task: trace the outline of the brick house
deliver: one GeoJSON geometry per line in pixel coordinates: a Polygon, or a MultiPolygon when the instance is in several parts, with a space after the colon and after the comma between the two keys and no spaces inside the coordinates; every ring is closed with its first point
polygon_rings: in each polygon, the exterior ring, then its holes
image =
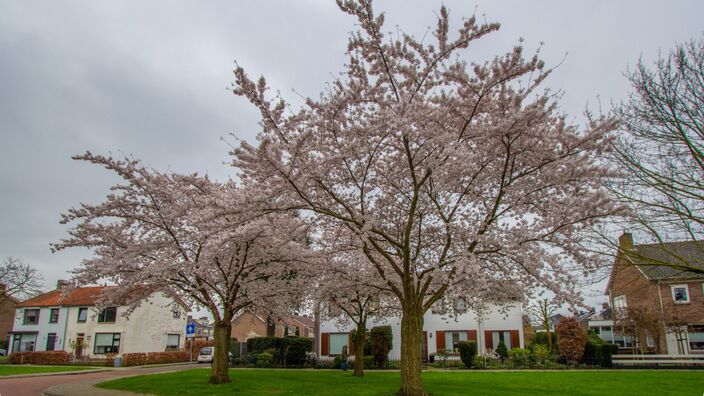
{"type": "Polygon", "coordinates": [[[272,328],[268,328],[266,319],[254,313],[247,311],[243,311],[236,315],[232,322],[231,338],[235,338],[239,341],[245,341],[250,338],[259,337],[270,335],[277,337],[283,337],[287,327],[289,336],[295,336],[297,329],[300,337],[314,337],[314,323],[313,319],[307,316],[301,316],[295,315],[285,320],[279,321],[272,328]]]}
{"type": "Polygon", "coordinates": [[[704,275],[677,269],[660,263],[685,263],[704,268],[704,241],[678,242],[658,244],[648,244],[634,245],[631,233],[625,233],[619,237],[619,245],[607,288],[617,325],[612,328],[604,326],[605,330],[612,336],[619,333],[618,319],[623,317],[630,308],[636,308],[650,312],[657,318],[657,333],[631,337],[624,337],[622,348],[635,348],[640,345],[640,349],[658,353],[677,354],[704,353],[704,275]]]}
{"type": "Polygon", "coordinates": [[[6,285],[0,283],[0,340],[4,341],[9,345],[10,332],[12,331],[16,307],[19,303],[19,301],[6,293],[6,285]]]}

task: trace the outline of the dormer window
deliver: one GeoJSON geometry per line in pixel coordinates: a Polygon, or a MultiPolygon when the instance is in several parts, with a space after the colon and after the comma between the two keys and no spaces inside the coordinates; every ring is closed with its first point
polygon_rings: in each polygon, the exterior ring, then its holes
{"type": "Polygon", "coordinates": [[[686,304],[690,303],[690,299],[689,294],[688,287],[685,283],[681,285],[672,285],[671,288],[672,297],[675,304],[686,304]]]}

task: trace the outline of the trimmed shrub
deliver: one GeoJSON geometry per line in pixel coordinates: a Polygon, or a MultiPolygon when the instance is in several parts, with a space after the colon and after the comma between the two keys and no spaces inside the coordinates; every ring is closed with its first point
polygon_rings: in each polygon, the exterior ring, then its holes
{"type": "Polygon", "coordinates": [[[508,355],[511,362],[514,367],[528,367],[530,364],[530,351],[526,349],[517,348],[513,348],[508,351],[508,355]]]}
{"type": "Polygon", "coordinates": [[[477,355],[477,345],[475,341],[460,341],[458,345],[459,352],[460,356],[462,362],[466,368],[471,368],[473,361],[475,355],[477,355]]]}
{"type": "Polygon", "coordinates": [[[547,345],[539,344],[535,344],[533,348],[533,353],[532,355],[536,362],[542,364],[549,360],[552,355],[547,345]]]}
{"type": "MultiPolygon", "coordinates": [[[[543,345],[547,347],[549,346],[548,339],[548,332],[537,332],[534,337],[529,347],[529,349],[533,350],[535,346],[539,345],[543,345]]],[[[557,336],[556,332],[550,332],[550,336],[552,339],[552,346],[555,351],[559,350],[557,336]]]]}
{"type": "Polygon", "coordinates": [[[125,366],[133,366],[155,364],[165,364],[170,363],[185,362],[189,361],[189,353],[186,351],[171,351],[169,352],[132,353],[126,353],[121,355],[123,360],[122,365],[125,366]]]}
{"type": "Polygon", "coordinates": [[[374,361],[379,368],[383,368],[384,364],[388,357],[388,353],[392,348],[393,335],[391,326],[381,326],[373,327],[370,332],[371,351],[374,361]]]}
{"type": "Polygon", "coordinates": [[[306,356],[306,343],[302,341],[299,337],[298,339],[292,339],[292,342],[288,346],[285,353],[285,361],[286,365],[291,365],[300,366],[304,363],[306,356]]]}
{"type": "Polygon", "coordinates": [[[507,358],[508,356],[508,350],[503,340],[501,340],[495,350],[496,354],[503,360],[507,358]]]}
{"type": "Polygon", "coordinates": [[[289,337],[285,338],[267,337],[258,337],[247,340],[247,349],[249,354],[257,354],[268,350],[272,355],[273,359],[273,363],[283,365],[286,360],[286,355],[287,351],[291,345],[295,345],[294,350],[302,348],[303,349],[303,353],[312,351],[313,339],[306,337],[289,337]]]}
{"type": "Polygon", "coordinates": [[[271,353],[267,352],[263,352],[257,356],[256,366],[260,368],[267,368],[272,366],[273,359],[273,355],[271,353]]]}
{"type": "Polygon", "coordinates": [[[558,342],[560,354],[560,357],[570,364],[577,364],[582,361],[584,354],[585,346],[587,342],[587,335],[585,331],[574,318],[568,318],[562,320],[556,327],[556,332],[558,335],[558,342]]]}
{"type": "Polygon", "coordinates": [[[64,351],[40,351],[36,352],[15,352],[10,355],[9,360],[9,364],[24,364],[47,365],[56,365],[69,364],[71,360],[70,354],[64,351]]]}

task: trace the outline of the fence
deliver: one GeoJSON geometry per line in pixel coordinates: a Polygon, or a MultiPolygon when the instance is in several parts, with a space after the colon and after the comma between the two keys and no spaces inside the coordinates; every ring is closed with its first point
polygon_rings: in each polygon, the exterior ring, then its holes
{"type": "Polygon", "coordinates": [[[686,367],[691,368],[704,368],[704,355],[686,354],[673,354],[669,355],[661,354],[643,355],[613,355],[613,362],[614,366],[625,367],[635,367],[644,368],[648,367],[659,368],[686,367]]]}

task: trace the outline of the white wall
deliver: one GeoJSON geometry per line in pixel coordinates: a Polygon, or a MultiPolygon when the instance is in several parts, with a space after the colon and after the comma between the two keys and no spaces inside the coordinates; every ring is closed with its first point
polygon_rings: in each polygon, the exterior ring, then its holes
{"type": "Polygon", "coordinates": [[[69,307],[67,339],[64,350],[68,352],[73,352],[69,343],[77,338],[78,333],[84,333],[86,344],[84,348],[84,354],[97,357],[105,356],[94,354],[94,341],[97,333],[120,333],[120,344],[119,353],[148,352],[165,352],[167,334],[180,334],[180,348],[184,345],[186,321],[186,314],[184,309],[180,307],[180,318],[173,318],[173,301],[160,293],[154,293],[148,300],[144,302],[127,317],[123,314],[127,313],[127,306],[117,306],[117,314],[115,323],[97,323],[98,310],[94,307],[88,307],[88,317],[86,323],[77,323],[79,307],[69,307]]]}
{"type": "MultiPolygon", "coordinates": [[[[429,310],[424,316],[424,329],[427,333],[428,347],[428,355],[432,354],[437,352],[436,331],[477,330],[477,344],[479,348],[479,353],[485,353],[484,342],[484,331],[511,330],[519,330],[520,347],[524,348],[522,317],[522,307],[518,304],[501,307],[496,305],[491,305],[480,319],[472,310],[453,318],[447,315],[434,314],[429,310]]],[[[393,345],[389,355],[389,359],[399,359],[401,342],[400,327],[401,317],[389,317],[378,321],[369,320],[368,328],[381,325],[391,325],[393,335],[393,345]]],[[[339,326],[334,319],[321,320],[320,333],[348,333],[356,327],[351,323],[344,326],[339,326]]]]}
{"type": "Polygon", "coordinates": [[[175,319],[172,311],[173,305],[173,301],[159,293],[151,296],[149,301],[144,303],[133,312],[128,321],[126,330],[127,334],[125,348],[125,352],[162,352],[166,349],[167,334],[179,334],[179,346],[183,348],[185,344],[186,312],[182,307],[179,307],[180,313],[180,317],[175,319]]]}
{"type": "MultiPolygon", "coordinates": [[[[59,311],[58,323],[49,323],[51,308],[40,308],[39,324],[23,324],[24,318],[24,309],[37,309],[30,307],[25,308],[17,308],[15,312],[13,331],[18,332],[37,332],[34,351],[46,351],[48,333],[55,333],[57,337],[54,350],[63,350],[64,334],[67,315],[67,308],[61,307],[59,311]]],[[[8,346],[8,353],[12,348],[14,337],[13,335],[8,346]]]]}

